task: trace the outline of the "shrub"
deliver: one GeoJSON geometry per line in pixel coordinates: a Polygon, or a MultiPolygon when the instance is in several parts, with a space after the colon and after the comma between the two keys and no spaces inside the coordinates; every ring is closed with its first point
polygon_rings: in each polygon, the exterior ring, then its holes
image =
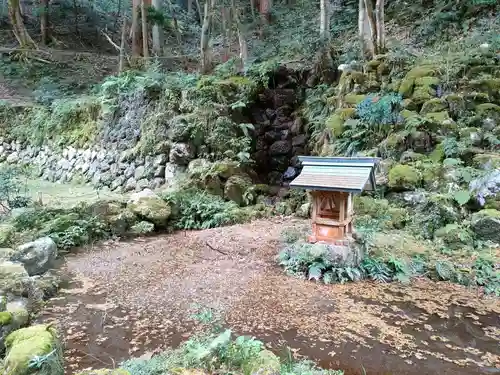
{"type": "Polygon", "coordinates": [[[26,181],[22,179],[26,177],[25,171],[18,167],[6,165],[0,167],[0,204],[7,212],[14,208],[26,207],[31,202],[30,198],[26,195],[27,191],[26,181]]]}
{"type": "Polygon", "coordinates": [[[185,190],[165,193],[163,197],[164,200],[176,207],[177,213],[174,218],[173,224],[176,229],[206,229],[235,223],[241,220],[242,213],[238,206],[233,202],[226,202],[220,197],[195,189],[189,189],[185,190]]]}

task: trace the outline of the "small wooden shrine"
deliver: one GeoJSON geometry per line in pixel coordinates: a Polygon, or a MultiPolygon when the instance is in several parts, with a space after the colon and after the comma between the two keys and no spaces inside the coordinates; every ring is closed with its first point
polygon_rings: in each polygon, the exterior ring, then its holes
{"type": "Polygon", "coordinates": [[[353,194],[360,193],[365,190],[374,190],[376,186],[375,177],[375,168],[378,162],[376,158],[350,157],[318,157],[300,156],[299,160],[303,167],[301,173],[290,183],[290,187],[310,190],[313,199],[312,204],[312,234],[309,238],[309,242],[317,242],[321,241],[338,245],[346,245],[345,241],[349,239],[352,233],[353,201],[353,194]]]}

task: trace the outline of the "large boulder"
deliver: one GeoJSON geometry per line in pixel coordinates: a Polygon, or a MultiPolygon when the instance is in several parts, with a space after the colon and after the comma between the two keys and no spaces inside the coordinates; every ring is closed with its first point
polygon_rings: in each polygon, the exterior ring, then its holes
{"type": "Polygon", "coordinates": [[[53,265],[58,253],[56,243],[49,237],[43,237],[36,240],[19,246],[16,252],[10,257],[11,261],[22,263],[30,276],[42,274],[48,271],[53,265]]]}
{"type": "Polygon", "coordinates": [[[190,144],[184,143],[176,143],[172,145],[169,156],[169,160],[173,163],[179,165],[183,165],[187,166],[191,160],[195,157],[195,153],[194,149],[190,144]]]}
{"type": "Polygon", "coordinates": [[[472,224],[472,228],[479,240],[486,241],[491,241],[500,244],[500,211],[493,209],[484,209],[474,214],[473,213],[471,224],[472,224]]]}
{"type": "Polygon", "coordinates": [[[245,205],[245,198],[244,194],[252,185],[252,181],[249,176],[243,175],[236,175],[229,177],[224,187],[224,197],[236,203],[241,206],[245,205]]]}
{"type": "Polygon", "coordinates": [[[17,295],[22,295],[25,291],[27,283],[29,276],[23,264],[9,261],[8,260],[0,261],[0,290],[6,293],[11,293],[17,295]]]}
{"type": "Polygon", "coordinates": [[[142,191],[131,195],[127,207],[135,214],[139,217],[150,222],[154,223],[156,227],[165,227],[172,211],[170,206],[150,189],[145,189],[142,191]]]}
{"type": "Polygon", "coordinates": [[[419,186],[421,181],[421,177],[416,169],[411,166],[407,165],[398,164],[391,168],[389,172],[388,179],[388,186],[394,190],[413,190],[419,186]]]}
{"type": "Polygon", "coordinates": [[[10,375],[26,375],[35,372],[29,367],[32,359],[37,356],[49,356],[51,360],[45,361],[44,367],[45,373],[53,375],[64,375],[62,352],[57,332],[51,325],[36,325],[29,327],[20,329],[13,332],[5,338],[6,355],[4,361],[4,372],[10,375]]]}

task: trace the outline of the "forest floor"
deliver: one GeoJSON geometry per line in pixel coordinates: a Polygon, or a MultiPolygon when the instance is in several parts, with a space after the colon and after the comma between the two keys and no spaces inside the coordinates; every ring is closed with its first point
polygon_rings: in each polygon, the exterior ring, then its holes
{"type": "Polygon", "coordinates": [[[202,327],[192,317],[195,305],[208,308],[220,315],[224,326],[230,327],[235,333],[254,335],[278,352],[288,346],[298,357],[306,356],[319,362],[322,367],[343,369],[346,374],[441,374],[481,374],[498,372],[500,364],[500,300],[482,296],[464,287],[443,282],[436,283],[426,279],[414,279],[409,286],[398,283],[380,284],[367,281],[342,285],[325,285],[289,277],[276,265],[275,258],[280,246],[280,233],[286,229],[308,226],[308,221],[289,218],[274,218],[245,224],[207,230],[183,232],[127,242],[109,242],[80,251],[66,258],[61,270],[69,279],[68,287],[48,303],[38,320],[43,321],[56,321],[61,327],[65,341],[67,374],[86,368],[112,367],[131,356],[149,356],[169,346],[176,346],[202,327]]]}

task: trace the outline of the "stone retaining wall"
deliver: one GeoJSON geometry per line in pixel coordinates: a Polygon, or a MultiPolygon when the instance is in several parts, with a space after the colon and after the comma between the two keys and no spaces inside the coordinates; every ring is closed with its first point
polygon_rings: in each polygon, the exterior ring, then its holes
{"type": "Polygon", "coordinates": [[[48,146],[37,147],[16,142],[6,142],[0,138],[0,163],[23,165],[31,167],[36,176],[47,181],[65,183],[74,182],[83,184],[87,183],[99,188],[106,186],[113,191],[138,191],[148,187],[154,189],[172,180],[177,173],[183,171],[189,162],[195,156],[189,145],[181,143],[172,144],[170,148],[164,152],[156,155],[138,156],[131,150],[120,151],[116,150],[108,150],[96,146],[92,148],[80,149],[69,147],[60,150],[52,149],[48,146]]]}

